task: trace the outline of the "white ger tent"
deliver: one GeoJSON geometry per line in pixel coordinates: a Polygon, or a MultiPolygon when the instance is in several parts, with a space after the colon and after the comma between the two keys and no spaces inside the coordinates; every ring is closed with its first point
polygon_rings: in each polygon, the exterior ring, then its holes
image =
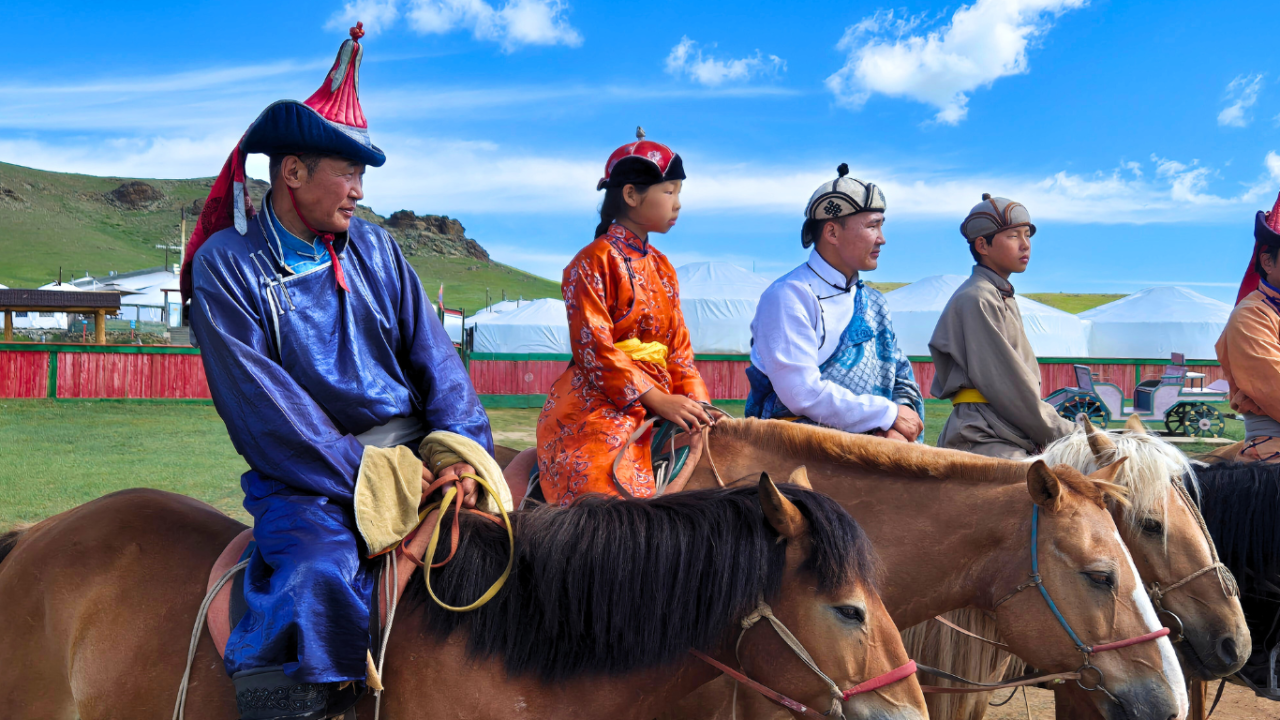
{"type": "Polygon", "coordinates": [[[1149,288],[1083,313],[1079,316],[1092,322],[1090,346],[1095,357],[1166,359],[1173,352],[1183,353],[1189,359],[1216,359],[1215,345],[1232,311],[1231,306],[1182,287],[1167,286],[1149,288]]]}
{"type": "Polygon", "coordinates": [[[523,301],[514,301],[504,300],[482,309],[478,311],[473,315],[466,318],[465,325],[468,329],[478,322],[484,322],[496,316],[516,309],[527,302],[523,301]]]}
{"type": "Polygon", "coordinates": [[[569,333],[565,303],[558,299],[539,299],[521,303],[519,308],[480,317],[473,326],[474,336],[473,353],[535,354],[570,354],[569,333]]]}
{"type": "MultiPolygon", "coordinates": [[[[930,356],[928,344],[942,311],[953,294],[967,278],[959,275],[941,275],[927,277],[886,294],[898,343],[906,354],[912,356],[930,356]]],[[[1026,332],[1037,357],[1089,357],[1089,321],[1022,296],[1015,295],[1026,332]]]]}
{"type": "Polygon", "coordinates": [[[725,262],[700,262],[684,265],[677,269],[680,288],[681,306],[695,354],[723,354],[748,355],[751,347],[751,325],[760,296],[771,283],[767,278],[725,262]]]}

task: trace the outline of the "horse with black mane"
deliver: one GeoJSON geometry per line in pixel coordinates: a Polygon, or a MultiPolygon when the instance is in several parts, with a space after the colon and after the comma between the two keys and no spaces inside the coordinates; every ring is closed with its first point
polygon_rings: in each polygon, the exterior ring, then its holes
{"type": "Polygon", "coordinates": [[[1197,468],[1199,504],[1222,561],[1231,571],[1239,584],[1241,601],[1253,640],[1253,649],[1245,665],[1236,676],[1262,696],[1280,701],[1280,690],[1274,678],[1280,671],[1280,465],[1265,463],[1240,463],[1228,462],[1197,468]]]}
{"type": "MultiPolygon", "coordinates": [[[[508,582],[489,603],[472,613],[453,613],[429,598],[420,571],[399,610],[387,647],[381,712],[397,720],[598,717],[650,720],[722,671],[689,651],[693,650],[809,707],[825,708],[832,719],[923,720],[924,700],[896,630],[876,591],[876,566],[868,540],[850,516],[829,497],[790,485],[780,490],[767,480],[758,487],[692,492],[647,501],[589,498],[569,508],[542,507],[514,514],[514,562],[508,582]]],[[[216,556],[244,527],[213,508],[186,497],[152,490],[130,490],[109,495],[0,538],[0,701],[11,719],[163,718],[173,709],[188,636],[216,556]]],[[[471,602],[503,570],[511,551],[505,529],[465,512],[454,560],[431,573],[432,588],[444,603],[471,602]]],[[[185,714],[193,720],[237,718],[233,689],[209,635],[202,634],[196,655],[185,714]]],[[[373,718],[373,699],[366,696],[356,710],[373,718]]],[[[441,546],[433,559],[442,560],[450,548],[441,546]]]]}

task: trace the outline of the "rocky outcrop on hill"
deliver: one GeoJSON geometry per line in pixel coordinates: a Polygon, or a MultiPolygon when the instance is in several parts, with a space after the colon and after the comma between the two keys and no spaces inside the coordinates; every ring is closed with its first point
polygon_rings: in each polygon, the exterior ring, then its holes
{"type": "Polygon", "coordinates": [[[110,203],[123,209],[132,210],[149,210],[154,209],[166,199],[164,194],[158,189],[147,183],[135,180],[136,181],[125,182],[113,190],[105,193],[105,199],[110,203]]]}
{"type": "Polygon", "coordinates": [[[446,216],[418,215],[409,210],[400,210],[385,219],[366,206],[358,205],[356,216],[385,228],[396,239],[405,255],[433,255],[471,258],[487,263],[492,262],[486,250],[475,241],[465,236],[465,229],[459,221],[446,216]]]}

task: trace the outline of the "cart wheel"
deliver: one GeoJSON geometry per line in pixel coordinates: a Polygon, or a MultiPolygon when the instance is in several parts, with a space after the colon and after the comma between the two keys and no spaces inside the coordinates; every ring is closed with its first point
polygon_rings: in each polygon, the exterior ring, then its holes
{"type": "Polygon", "coordinates": [[[1170,428],[1171,432],[1177,432],[1186,436],[1203,437],[1221,437],[1225,429],[1225,421],[1221,413],[1211,406],[1201,403],[1184,404],[1171,409],[1166,419],[1166,426],[1169,427],[1170,419],[1174,419],[1175,428],[1170,428]],[[1174,418],[1176,412],[1177,418],[1174,418]]]}
{"type": "Polygon", "coordinates": [[[1176,405],[1168,410],[1164,420],[1167,431],[1172,435],[1181,436],[1188,436],[1189,434],[1187,427],[1187,411],[1192,406],[1184,403],[1176,405]]]}
{"type": "Polygon", "coordinates": [[[1066,400],[1058,409],[1060,416],[1078,423],[1083,417],[1087,417],[1094,426],[1101,429],[1106,429],[1110,419],[1110,414],[1108,409],[1097,397],[1086,394],[1078,394],[1066,400]]]}

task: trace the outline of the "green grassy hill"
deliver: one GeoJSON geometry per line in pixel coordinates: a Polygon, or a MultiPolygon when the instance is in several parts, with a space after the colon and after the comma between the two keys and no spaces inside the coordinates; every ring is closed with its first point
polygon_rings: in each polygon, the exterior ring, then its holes
{"type": "Polygon", "coordinates": [[[1024,296],[1036,301],[1073,314],[1077,314],[1125,297],[1125,294],[1104,294],[1100,293],[1092,294],[1068,293],[1031,293],[1024,296]]]}
{"type": "MultiPolygon", "coordinates": [[[[96,276],[163,265],[166,252],[155,245],[181,245],[181,209],[187,209],[187,232],[193,228],[194,216],[212,186],[212,178],[180,180],[145,179],[145,185],[130,185],[134,179],[47,172],[0,162],[0,284],[12,287],[35,287],[57,279],[61,267],[64,280],[89,274],[96,276]]],[[[509,298],[560,297],[559,284],[489,260],[482,248],[462,235],[462,225],[448,219],[399,213],[389,220],[362,208],[361,217],[388,227],[404,249],[434,303],[441,281],[445,284],[445,304],[450,307],[464,307],[470,312],[483,307],[487,287],[491,296],[499,300],[504,289],[509,298]]],[[[256,202],[266,185],[257,182],[251,190],[256,202]]],[[[179,262],[174,253],[169,253],[169,263],[179,262]]]]}

